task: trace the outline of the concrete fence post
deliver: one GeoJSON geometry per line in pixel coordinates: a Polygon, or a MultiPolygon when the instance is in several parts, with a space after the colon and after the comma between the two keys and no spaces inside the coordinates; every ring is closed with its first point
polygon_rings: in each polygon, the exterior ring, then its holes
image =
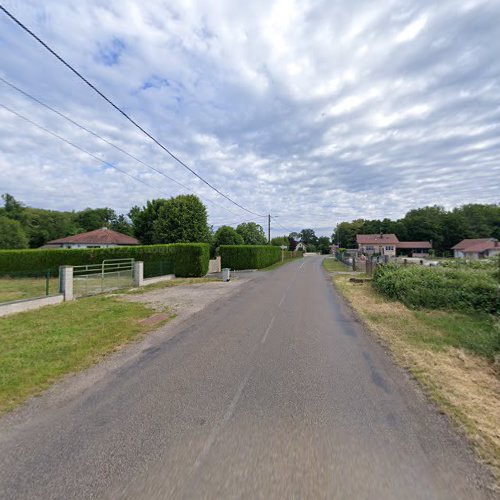
{"type": "Polygon", "coordinates": [[[134,286],[138,287],[143,286],[144,282],[144,263],[141,261],[135,261],[134,264],[134,286]]]}
{"type": "Polygon", "coordinates": [[[64,296],[64,301],[70,301],[74,299],[73,290],[73,266],[60,266],[59,270],[60,280],[60,291],[64,296]]]}

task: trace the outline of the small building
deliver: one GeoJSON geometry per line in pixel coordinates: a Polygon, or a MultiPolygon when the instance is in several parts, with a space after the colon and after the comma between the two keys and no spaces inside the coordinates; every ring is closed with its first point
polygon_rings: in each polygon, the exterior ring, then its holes
{"type": "Polygon", "coordinates": [[[480,238],[478,239],[465,239],[452,247],[455,258],[463,258],[475,260],[491,257],[498,255],[500,255],[500,242],[495,238],[480,238]]]}
{"type": "Polygon", "coordinates": [[[359,234],[355,237],[357,242],[359,251],[364,254],[369,255],[375,254],[386,255],[390,257],[396,257],[396,245],[400,242],[395,234],[385,234],[381,233],[379,234],[359,234]]]}
{"type": "Polygon", "coordinates": [[[58,239],[49,242],[42,248],[106,248],[120,246],[131,246],[141,244],[138,240],[132,237],[112,230],[104,227],[103,228],[58,239]]]}
{"type": "Polygon", "coordinates": [[[307,252],[307,248],[305,244],[302,242],[298,242],[296,247],[295,250],[296,251],[300,251],[307,252]]]}
{"type": "Polygon", "coordinates": [[[416,241],[412,242],[397,242],[397,251],[398,255],[407,255],[413,257],[426,257],[429,255],[429,251],[433,248],[431,242],[425,241],[416,241]]]}

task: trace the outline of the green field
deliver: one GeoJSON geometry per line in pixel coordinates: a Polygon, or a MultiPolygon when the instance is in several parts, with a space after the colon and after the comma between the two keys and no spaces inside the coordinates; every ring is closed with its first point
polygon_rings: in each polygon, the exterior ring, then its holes
{"type": "MultiPolygon", "coordinates": [[[[0,303],[39,297],[47,295],[46,291],[47,283],[45,276],[33,277],[24,277],[19,275],[14,277],[0,277],[0,303]]],[[[59,281],[58,278],[54,277],[49,279],[49,295],[58,294],[59,281]]]]}

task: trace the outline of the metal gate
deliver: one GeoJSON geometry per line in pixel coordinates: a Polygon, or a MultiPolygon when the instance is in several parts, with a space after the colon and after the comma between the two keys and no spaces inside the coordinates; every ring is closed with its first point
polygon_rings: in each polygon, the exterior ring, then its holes
{"type": "Polygon", "coordinates": [[[133,286],[134,280],[134,259],[111,259],[103,261],[101,264],[94,264],[75,266],[73,268],[73,293],[75,297],[88,296],[126,287],[133,286]]]}

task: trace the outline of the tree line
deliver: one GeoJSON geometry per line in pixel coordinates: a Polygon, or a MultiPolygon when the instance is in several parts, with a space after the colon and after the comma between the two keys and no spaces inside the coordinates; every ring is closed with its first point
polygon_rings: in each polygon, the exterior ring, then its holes
{"type": "Polygon", "coordinates": [[[434,251],[439,255],[447,255],[453,246],[463,239],[470,238],[484,238],[493,237],[500,240],[500,204],[466,204],[448,211],[438,205],[409,210],[402,219],[394,220],[386,218],[378,220],[357,219],[351,222],[342,222],[337,225],[331,239],[339,246],[343,248],[356,248],[356,234],[394,233],[400,241],[432,241],[434,251]]]}
{"type": "MultiPolygon", "coordinates": [[[[144,245],[152,244],[202,242],[210,243],[212,255],[220,245],[264,245],[268,243],[263,226],[254,222],[243,222],[235,228],[227,225],[221,226],[216,230],[209,226],[206,207],[196,195],[181,195],[167,199],[160,198],[147,201],[144,206],[133,206],[127,214],[117,214],[112,208],[87,208],[81,211],[56,211],[28,207],[8,193],[2,196],[4,206],[0,208],[0,248],[37,248],[52,240],[105,227],[135,237],[144,245]]],[[[294,249],[301,240],[311,251],[329,251],[330,239],[326,237],[317,238],[312,229],[305,229],[298,233],[293,233],[272,239],[270,244],[294,249]]]]}

